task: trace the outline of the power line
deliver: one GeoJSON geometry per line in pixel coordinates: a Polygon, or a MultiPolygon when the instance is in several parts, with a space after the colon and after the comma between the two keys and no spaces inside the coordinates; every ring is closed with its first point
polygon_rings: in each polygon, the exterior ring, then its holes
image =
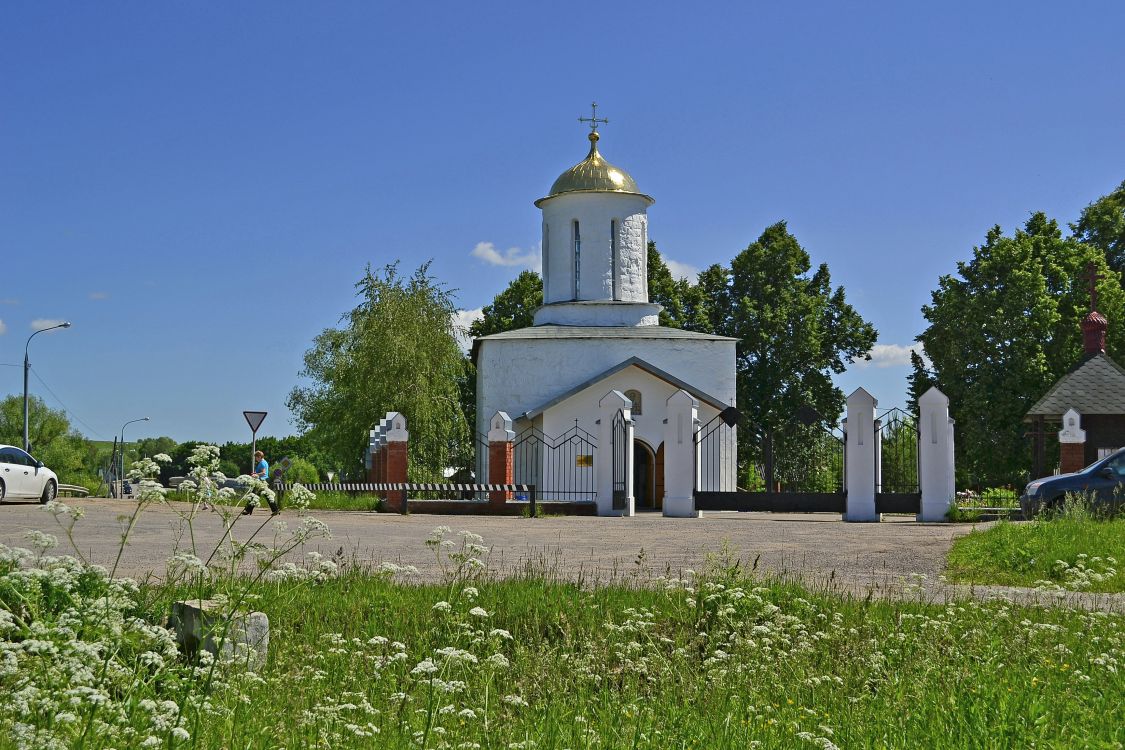
{"type": "Polygon", "coordinates": [[[66,406],[50,387],[38,374],[34,368],[30,368],[33,375],[55,399],[62,407],[65,414],[81,424],[95,436],[105,441],[105,436],[95,430],[88,424],[71,411],[66,406]]]}

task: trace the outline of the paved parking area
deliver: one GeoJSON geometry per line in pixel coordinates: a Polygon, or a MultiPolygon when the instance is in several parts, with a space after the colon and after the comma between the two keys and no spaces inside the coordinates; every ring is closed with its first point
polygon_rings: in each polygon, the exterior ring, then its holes
{"type": "MultiPolygon", "coordinates": [[[[630,518],[567,517],[531,518],[414,514],[408,516],[342,511],[313,512],[332,529],[333,539],[312,541],[305,549],[367,563],[392,562],[414,565],[431,581],[441,575],[432,551],[423,542],[438,525],[478,533],[491,548],[490,567],[504,576],[531,570],[564,578],[591,581],[646,579],[705,566],[709,557],[727,554],[760,571],[797,578],[813,588],[826,587],[859,595],[919,595],[938,600],[957,594],[1041,600],[1043,596],[995,587],[953,587],[940,582],[946,555],[955,537],[970,532],[970,524],[918,524],[912,518],[891,516],[881,524],[848,524],[833,514],[712,513],[700,519],[672,519],[649,513],[630,518]]],[[[162,505],[145,510],[120,561],[119,573],[137,578],[161,575],[176,540],[176,513],[162,505]]],[[[80,551],[89,561],[111,566],[121,537],[121,518],[135,507],[130,501],[93,499],[66,501],[87,511],[74,534],[80,551]]],[[[11,546],[26,545],[22,535],[33,527],[56,535],[69,547],[52,517],[35,504],[4,503],[0,508],[0,543],[11,546]]],[[[257,538],[270,544],[278,530],[262,511],[239,521],[236,528],[241,539],[264,524],[257,538]]],[[[222,535],[218,517],[206,513],[195,522],[195,536],[200,549],[210,549],[222,535]]],[[[1079,605],[1125,610],[1125,597],[1071,597],[1079,605]]],[[[286,512],[279,518],[291,527],[298,523],[297,515],[286,512]]]]}

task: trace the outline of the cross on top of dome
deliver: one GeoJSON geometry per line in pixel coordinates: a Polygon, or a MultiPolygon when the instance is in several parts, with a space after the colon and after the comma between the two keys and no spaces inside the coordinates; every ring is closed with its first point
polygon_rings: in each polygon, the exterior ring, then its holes
{"type": "Polygon", "coordinates": [[[596,112],[598,106],[596,101],[591,103],[592,111],[592,116],[589,118],[582,117],[578,118],[579,122],[589,122],[592,133],[596,133],[599,124],[608,124],[609,120],[606,118],[598,118],[596,112]]]}

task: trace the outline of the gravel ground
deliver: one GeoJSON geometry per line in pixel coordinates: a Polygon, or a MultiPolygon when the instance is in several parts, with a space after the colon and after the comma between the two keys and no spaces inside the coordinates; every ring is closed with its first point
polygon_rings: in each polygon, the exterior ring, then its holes
{"type": "MultiPolygon", "coordinates": [[[[423,542],[438,525],[477,532],[492,549],[490,566],[504,576],[531,570],[563,578],[595,581],[648,579],[704,566],[709,557],[726,553],[759,570],[800,580],[814,589],[828,588],[857,595],[925,597],[939,602],[954,597],[1004,598],[1048,605],[1063,602],[1078,607],[1125,611],[1125,595],[1051,594],[1015,588],[951,586],[940,580],[951,541],[974,528],[966,524],[919,524],[911,518],[890,516],[881,524],[848,524],[833,514],[708,513],[702,519],[672,519],[645,513],[632,518],[556,517],[535,519],[523,518],[413,514],[408,516],[342,511],[320,511],[313,514],[332,528],[332,540],[317,539],[304,548],[367,563],[392,562],[417,566],[427,581],[440,575],[432,552],[423,542]]],[[[169,508],[155,505],[144,512],[122,556],[117,572],[136,578],[161,575],[176,539],[176,515],[169,508]]],[[[94,499],[64,501],[86,511],[75,532],[79,550],[88,561],[112,567],[119,545],[122,518],[136,506],[130,501],[94,499]]],[[[0,506],[0,544],[25,547],[24,533],[32,527],[59,536],[63,551],[72,551],[52,517],[37,504],[8,502],[0,506]]],[[[218,517],[205,513],[194,525],[199,549],[213,548],[221,532],[218,517]]],[[[276,529],[264,511],[238,521],[240,539],[264,524],[257,539],[271,543],[276,529]]],[[[279,518],[291,527],[299,523],[296,514],[286,512],[279,518]]]]}

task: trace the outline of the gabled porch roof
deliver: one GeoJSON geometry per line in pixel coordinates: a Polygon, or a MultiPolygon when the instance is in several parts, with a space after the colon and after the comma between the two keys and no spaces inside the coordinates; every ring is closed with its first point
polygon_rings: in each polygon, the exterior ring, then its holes
{"type": "Polygon", "coordinates": [[[642,359],[634,356],[572,388],[566,392],[531,410],[519,415],[519,419],[533,419],[556,405],[617,373],[634,366],[651,375],[687,392],[703,403],[707,403],[720,411],[728,406],[720,400],[642,359]]]}

